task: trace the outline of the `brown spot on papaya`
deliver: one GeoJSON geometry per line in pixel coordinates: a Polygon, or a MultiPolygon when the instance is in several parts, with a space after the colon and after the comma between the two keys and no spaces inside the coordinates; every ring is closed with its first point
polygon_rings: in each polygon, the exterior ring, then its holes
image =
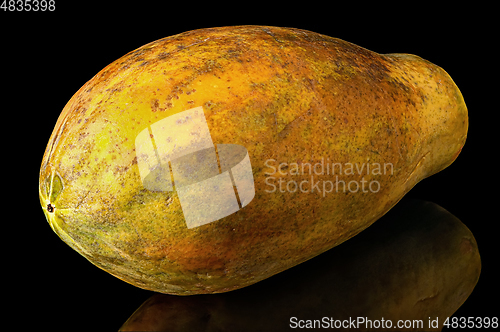
{"type": "Polygon", "coordinates": [[[152,112],[154,112],[158,111],[159,107],[159,101],[158,99],[154,99],[152,100],[151,101],[151,108],[152,112]]]}

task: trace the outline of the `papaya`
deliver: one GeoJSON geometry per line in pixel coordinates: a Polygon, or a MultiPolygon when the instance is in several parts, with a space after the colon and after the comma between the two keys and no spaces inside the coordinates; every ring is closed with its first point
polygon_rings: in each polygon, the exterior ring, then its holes
{"type": "Polygon", "coordinates": [[[195,30],[158,40],[132,51],[107,66],[79,89],[62,110],[45,150],[39,174],[39,197],[48,223],[60,238],[96,266],[133,285],[157,292],[182,295],[226,292],[253,284],[312,258],[349,239],[368,227],[389,210],[419,181],[445,168],[457,158],[466,139],[468,124],[467,108],[458,87],[443,69],[415,55],[403,54],[382,55],[342,40],[299,29],[257,26],[236,26],[195,30]]]}
{"type": "Polygon", "coordinates": [[[446,319],[456,311],[472,292],[480,276],[481,261],[475,237],[460,220],[437,204],[422,200],[405,198],[373,225],[352,239],[304,263],[254,285],[227,293],[182,297],[164,294],[155,294],[145,301],[122,326],[120,331],[286,331],[301,328],[316,330],[330,329],[364,331],[440,331],[446,319]]]}

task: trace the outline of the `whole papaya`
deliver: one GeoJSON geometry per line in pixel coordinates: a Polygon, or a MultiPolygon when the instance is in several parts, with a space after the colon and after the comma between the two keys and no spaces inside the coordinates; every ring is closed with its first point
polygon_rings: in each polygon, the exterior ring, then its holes
{"type": "Polygon", "coordinates": [[[404,54],[381,55],[341,40],[299,29],[253,26],[240,26],[196,30],[158,40],[129,53],[107,66],[82,87],[65,106],[52,133],[42,161],[39,180],[40,201],[50,225],[60,238],[94,264],[121,279],[139,287],[159,292],[182,295],[225,292],[252,284],[307,260],[353,237],[387,212],[420,180],[443,169],[453,162],[465,142],[468,124],[467,109],[459,89],[443,69],[416,56],[404,54]]]}

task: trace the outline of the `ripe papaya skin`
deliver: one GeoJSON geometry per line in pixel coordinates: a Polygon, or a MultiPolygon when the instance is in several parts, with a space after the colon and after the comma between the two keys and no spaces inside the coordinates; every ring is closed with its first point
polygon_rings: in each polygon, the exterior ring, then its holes
{"type": "MultiPolygon", "coordinates": [[[[65,106],[50,138],[41,165],[39,183],[40,202],[50,225],[60,238],[98,267],[135,286],[159,292],[183,295],[224,292],[250,285],[311,258],[345,241],[370,225],[393,206],[420,180],[445,168],[455,160],[465,142],[468,124],[467,110],[460,91],[443,69],[416,56],[403,54],[381,55],[341,40],[299,29],[253,26],[242,26],[196,30],[158,40],[129,53],[106,67],[83,86],[65,106]],[[202,107],[213,142],[217,144],[239,144],[247,149],[253,173],[255,196],[250,204],[223,219],[187,230],[177,193],[146,190],[141,181],[134,140],[147,127],[174,114],[196,107],[202,107]],[[317,192],[270,191],[269,183],[310,180],[311,174],[278,173],[272,165],[317,163],[323,160],[342,164],[391,163],[393,171],[389,174],[342,174],[337,178],[342,181],[378,180],[381,189],[375,193],[331,193],[324,196],[317,192]]],[[[316,182],[336,180],[331,174],[314,175],[316,182]]]]}
{"type": "MultiPolygon", "coordinates": [[[[374,321],[383,319],[392,321],[392,328],[371,328],[363,323],[350,329],[357,331],[440,331],[446,318],[451,316],[471,294],[480,276],[481,262],[477,244],[472,233],[460,220],[438,205],[427,201],[405,198],[389,212],[372,226],[350,240],[302,264],[254,285],[228,293],[182,297],[156,293],[142,304],[121,327],[120,331],[288,331],[301,319],[304,327],[307,320],[321,320],[325,317],[343,321],[360,317],[374,321]],[[424,324],[419,328],[396,328],[398,320],[421,320],[424,324]],[[429,318],[439,323],[429,328],[429,318]],[[290,322],[290,317],[297,317],[297,321],[290,322]]],[[[323,327],[314,330],[331,329],[323,327]]]]}

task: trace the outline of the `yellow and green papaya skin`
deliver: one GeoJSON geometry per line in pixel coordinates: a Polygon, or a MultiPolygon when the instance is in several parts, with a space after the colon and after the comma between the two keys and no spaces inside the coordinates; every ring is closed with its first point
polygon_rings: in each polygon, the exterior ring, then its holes
{"type": "MultiPolygon", "coordinates": [[[[109,65],[90,80],[71,98],[60,115],[46,149],[40,170],[39,191],[41,204],[50,225],[60,238],[98,267],[133,285],[158,292],[182,295],[225,292],[255,283],[311,258],[351,238],[382,216],[418,182],[450,165],[458,155],[466,139],[468,124],[467,109],[459,89],[443,69],[414,55],[401,54],[381,55],[342,40],[299,29],[255,26],[239,26],[196,30],[158,40],[129,53],[109,65]],[[233,144],[244,147],[248,153],[255,193],[253,199],[235,213],[198,227],[187,228],[177,191],[151,190],[145,187],[140,171],[141,156],[136,153],[138,137],[164,119],[192,109],[201,110],[214,145],[233,144]],[[382,165],[380,172],[328,174],[306,167],[317,163],[366,166],[382,165]],[[327,193],[321,187],[333,183],[378,183],[367,192],[337,189],[327,193]],[[309,181],[308,191],[285,185],[309,181]],[[292,172],[293,166],[304,167],[304,172],[292,172]]],[[[175,137],[182,146],[184,137],[175,137]]]]}

